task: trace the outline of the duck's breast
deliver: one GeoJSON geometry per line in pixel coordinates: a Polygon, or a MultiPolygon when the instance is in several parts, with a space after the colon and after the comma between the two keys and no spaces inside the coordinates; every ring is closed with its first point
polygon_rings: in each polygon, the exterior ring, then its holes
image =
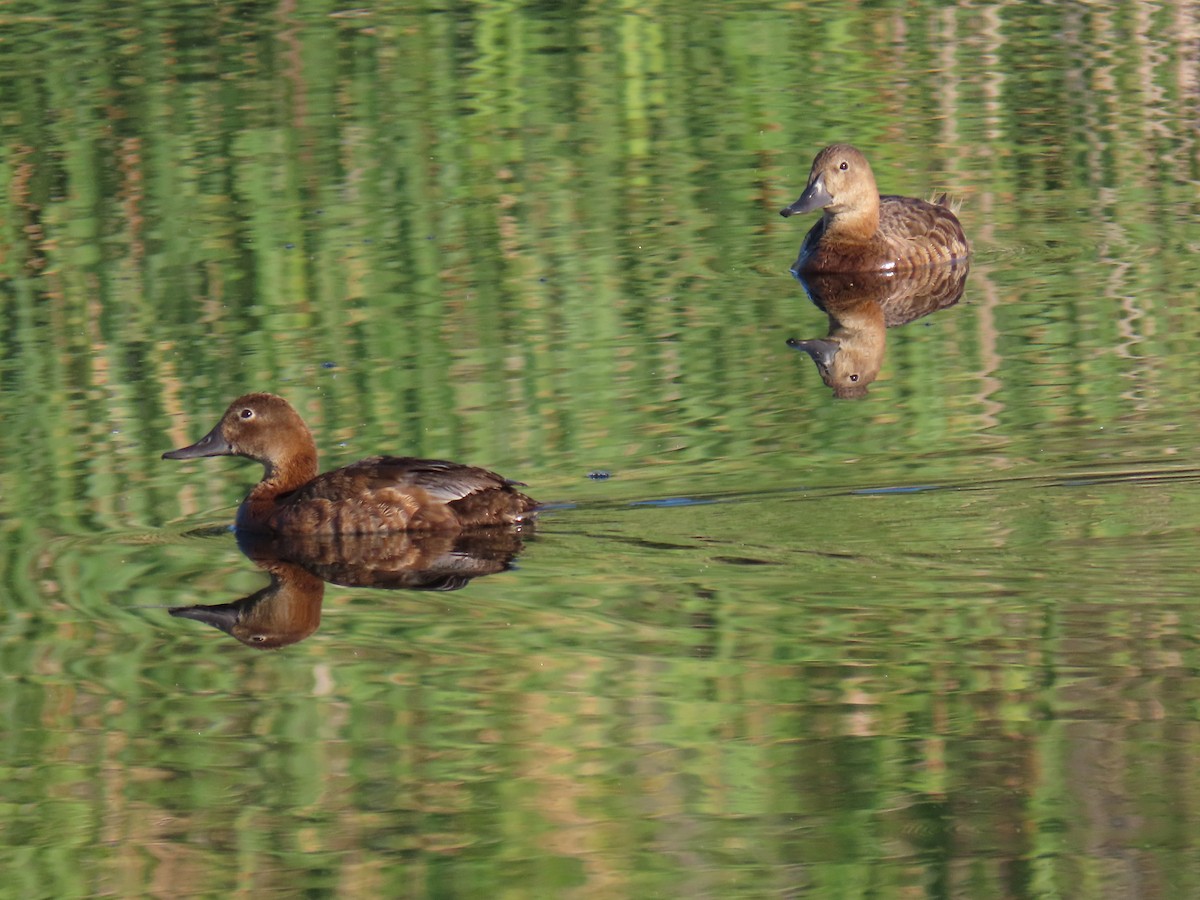
{"type": "Polygon", "coordinates": [[[817,221],[807,234],[791,271],[798,276],[809,274],[848,274],[866,272],[890,271],[895,268],[899,249],[889,240],[876,233],[864,237],[826,228],[825,219],[817,221]]]}

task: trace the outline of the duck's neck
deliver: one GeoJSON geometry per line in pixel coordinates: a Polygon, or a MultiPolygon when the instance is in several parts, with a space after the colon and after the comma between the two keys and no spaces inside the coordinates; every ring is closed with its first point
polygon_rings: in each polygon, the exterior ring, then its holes
{"type": "Polygon", "coordinates": [[[826,209],[824,213],[825,234],[839,239],[863,241],[868,240],[876,234],[880,219],[880,209],[878,200],[872,204],[866,204],[856,209],[836,211],[826,209]]]}
{"type": "Polygon", "coordinates": [[[280,460],[263,460],[264,472],[262,479],[250,492],[239,509],[237,520],[239,527],[253,528],[266,522],[275,509],[279,498],[312,481],[318,475],[318,461],[316,449],[310,438],[306,445],[293,450],[280,460]]]}

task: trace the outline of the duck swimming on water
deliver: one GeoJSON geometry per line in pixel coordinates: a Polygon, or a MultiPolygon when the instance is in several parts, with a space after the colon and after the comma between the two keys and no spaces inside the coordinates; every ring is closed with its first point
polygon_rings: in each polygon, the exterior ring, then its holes
{"type": "Polygon", "coordinates": [[[906,272],[926,266],[962,261],[969,257],[970,249],[958,219],[946,204],[944,194],[935,204],[916,198],[879,194],[870,164],[859,150],[847,144],[832,144],[821,151],[813,161],[806,189],[794,203],[780,211],[784,218],[821,209],[824,215],[806,235],[792,270],[796,273],[849,273],[873,271],[906,272]]]}
{"type": "Polygon", "coordinates": [[[264,476],[240,505],[235,522],[239,530],[278,534],[345,534],[396,531],[451,531],[480,526],[513,525],[533,519],[538,503],[515,489],[519,484],[486,469],[440,460],[387,456],[370,457],[320,475],[314,436],[287,400],[269,393],[251,393],[234,400],[215,427],[195,444],[162,454],[164,459],[188,459],[228,455],[242,456],[264,464],[264,476]]]}

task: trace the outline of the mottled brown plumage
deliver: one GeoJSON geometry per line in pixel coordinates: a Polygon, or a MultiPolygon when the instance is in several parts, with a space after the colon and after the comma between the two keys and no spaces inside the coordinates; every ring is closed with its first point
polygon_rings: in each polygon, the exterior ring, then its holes
{"type": "Polygon", "coordinates": [[[792,269],[798,273],[847,273],[871,271],[906,271],[968,258],[970,249],[959,222],[942,197],[937,204],[914,198],[879,194],[871,167],[862,153],[850,145],[834,144],[821,151],[814,160],[806,189],[795,202],[781,211],[783,217],[824,209],[823,216],[807,234],[792,269]]]}
{"type": "Polygon", "coordinates": [[[450,531],[476,526],[509,525],[532,519],[538,504],[514,488],[518,484],[485,469],[441,460],[385,456],[371,457],[319,476],[315,441],[302,419],[286,401],[272,394],[256,393],[237,398],[210,433],[193,445],[163,454],[163,459],[187,459],[224,455],[244,456],[264,464],[264,476],[242,503],[237,515],[237,528],[276,534],[361,533],[396,531],[450,531]]]}

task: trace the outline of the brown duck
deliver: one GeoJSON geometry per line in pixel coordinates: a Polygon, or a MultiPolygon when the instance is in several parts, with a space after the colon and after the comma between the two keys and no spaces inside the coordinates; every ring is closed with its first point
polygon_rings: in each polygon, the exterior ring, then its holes
{"type": "Polygon", "coordinates": [[[823,149],[813,161],[806,189],[794,203],[780,211],[784,218],[821,209],[824,215],[807,234],[792,269],[798,273],[850,273],[872,271],[910,271],[926,266],[966,259],[971,252],[959,221],[941,196],[935,204],[916,198],[879,194],[873,173],[863,153],[848,144],[834,144],[823,149]]]}
{"type": "Polygon", "coordinates": [[[470,527],[515,524],[533,519],[538,503],[515,489],[520,484],[487,470],[448,461],[388,456],[371,457],[320,475],[313,435],[295,410],[283,398],[262,392],[242,396],[233,402],[215,427],[193,445],[162,454],[164,459],[188,459],[226,455],[242,456],[264,464],[264,476],[240,505],[236,520],[237,529],[275,534],[362,533],[396,531],[451,531],[470,527]]]}

